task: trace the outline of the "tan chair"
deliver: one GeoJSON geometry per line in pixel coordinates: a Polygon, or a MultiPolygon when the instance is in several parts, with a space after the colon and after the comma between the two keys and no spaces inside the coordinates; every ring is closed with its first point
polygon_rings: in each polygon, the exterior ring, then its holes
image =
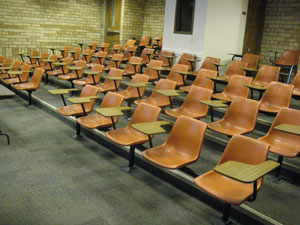
{"type": "Polygon", "coordinates": [[[254,130],[258,113],[260,103],[261,102],[241,97],[237,97],[233,99],[233,100],[224,116],[221,120],[214,122],[208,124],[208,128],[220,133],[230,136],[244,134],[248,133],[254,130]]]}
{"type": "Polygon", "coordinates": [[[174,58],[166,58],[169,57],[174,57],[174,53],[170,51],[164,50],[162,50],[158,56],[157,60],[158,60],[163,62],[162,66],[165,67],[171,67],[173,59],[174,58]]]}
{"type": "Polygon", "coordinates": [[[24,64],[22,67],[21,71],[25,71],[23,72],[17,77],[6,79],[5,79],[2,81],[6,84],[11,84],[24,83],[28,81],[26,80],[28,80],[31,67],[31,65],[24,64]]]}
{"type": "Polygon", "coordinates": [[[217,67],[211,63],[220,63],[221,59],[219,58],[210,57],[206,57],[202,64],[200,68],[200,70],[202,69],[206,69],[216,71],[218,71],[217,67]]]}
{"type": "Polygon", "coordinates": [[[224,78],[228,81],[230,81],[231,77],[234,75],[246,76],[246,72],[240,68],[247,68],[247,62],[245,62],[233,60],[228,67],[224,75],[223,75],[219,77],[224,78]]]}
{"type": "Polygon", "coordinates": [[[80,60],[79,59],[79,53],[83,50],[79,47],[75,47],[77,48],[74,48],[74,52],[71,52],[72,57],[74,61],[80,60]]]}
{"type": "Polygon", "coordinates": [[[278,155],[278,161],[280,164],[279,168],[277,168],[275,176],[279,179],[280,171],[283,161],[283,157],[293,158],[299,156],[300,150],[300,140],[299,136],[294,134],[278,130],[273,128],[281,124],[289,124],[296,125],[300,126],[300,111],[298,110],[286,108],[281,108],[277,114],[267,134],[264,136],[258,139],[259,141],[270,145],[270,152],[274,153],[274,154],[278,155]]]}
{"type": "MultiPolygon", "coordinates": [[[[91,49],[87,49],[82,53],[85,55],[82,55],[81,60],[84,61],[87,63],[90,63],[92,55],[94,51],[91,49]]],[[[72,62],[76,64],[78,61],[81,61],[79,60],[74,60],[76,61],[74,61],[72,62]]]]}
{"type": "Polygon", "coordinates": [[[100,47],[99,46],[99,51],[108,52],[108,49],[110,44],[108,43],[102,43],[100,47]]]}
{"type": "MultiPolygon", "coordinates": [[[[54,67],[53,62],[49,63],[51,62],[44,62],[45,64],[46,65],[39,67],[45,70],[46,72],[49,71],[53,70],[55,69],[55,65],[54,67]]],[[[58,55],[54,54],[52,55],[51,55],[49,59],[54,61],[55,63],[58,59],[58,55]]]]}
{"type": "Polygon", "coordinates": [[[176,72],[188,72],[188,66],[186,65],[178,64],[174,64],[167,78],[167,80],[171,80],[176,82],[176,87],[184,86],[187,75],[182,75],[176,72]]]}
{"type": "Polygon", "coordinates": [[[204,69],[200,69],[194,81],[191,86],[186,86],[180,87],[180,89],[186,92],[188,92],[190,91],[192,87],[196,86],[204,88],[211,90],[213,90],[214,86],[214,82],[210,79],[206,77],[209,77],[216,78],[218,72],[213,70],[204,69]]]}
{"type": "Polygon", "coordinates": [[[48,82],[48,76],[57,76],[62,74],[66,74],[69,73],[69,69],[68,68],[71,64],[72,63],[72,59],[70,58],[65,58],[62,62],[62,63],[66,63],[66,65],[61,66],[60,65],[58,69],[56,69],[49,71],[46,72],[46,79],[48,82]]]}
{"type": "Polygon", "coordinates": [[[122,62],[126,62],[129,61],[131,57],[135,56],[137,48],[136,46],[129,46],[129,48],[128,46],[124,52],[122,59],[122,62]]]}
{"type": "Polygon", "coordinates": [[[256,69],[257,69],[260,57],[260,55],[248,53],[245,53],[242,58],[241,61],[243,62],[247,62],[247,67],[245,68],[256,69]]]}
{"type": "Polygon", "coordinates": [[[71,49],[71,47],[70,46],[66,46],[61,50],[61,54],[58,58],[61,60],[62,60],[69,57],[69,52],[71,49]]]}
{"type": "Polygon", "coordinates": [[[160,79],[157,83],[150,97],[146,99],[135,100],[134,103],[137,104],[145,103],[161,107],[165,107],[170,106],[170,102],[169,97],[165,96],[162,95],[156,92],[156,90],[174,90],[176,86],[176,82],[169,80],[164,79],[160,79]]]}
{"type": "Polygon", "coordinates": [[[125,146],[130,146],[130,151],[129,162],[128,167],[124,168],[125,171],[130,172],[136,167],[134,167],[135,147],[138,145],[144,144],[149,140],[148,136],[138,131],[132,127],[132,124],[139,123],[148,122],[152,122],[157,120],[161,111],[162,110],[158,107],[145,103],[141,103],[143,104],[138,105],[130,121],[126,127],[113,130],[106,132],[106,137],[112,141],[120,145],[125,146]]]}
{"type": "Polygon", "coordinates": [[[275,52],[275,61],[272,61],[271,57],[270,60],[271,61],[273,65],[281,67],[282,69],[289,70],[289,72],[285,74],[286,73],[281,73],[284,75],[288,75],[288,78],[287,83],[290,83],[290,79],[293,72],[294,67],[297,74],[297,68],[299,59],[300,51],[296,50],[284,50],[282,54],[278,60],[277,57],[277,53],[279,52],[275,52]]]}
{"type": "MultiPolygon", "coordinates": [[[[119,79],[118,81],[112,80],[106,78],[103,84],[97,85],[96,86],[99,90],[99,92],[118,91],[117,90],[120,86],[121,81],[119,79]]],[[[124,71],[119,69],[113,68],[109,71],[109,72],[107,76],[116,77],[122,77],[124,71]]]]}
{"type": "Polygon", "coordinates": [[[72,81],[74,84],[82,86],[87,85],[85,84],[95,85],[99,83],[101,78],[101,74],[104,66],[99,64],[96,64],[92,66],[90,71],[93,72],[99,72],[99,74],[95,75],[90,75],[90,74],[85,78],[73,80],[72,81]]]}
{"type": "Polygon", "coordinates": [[[31,82],[22,83],[14,85],[14,89],[15,88],[18,90],[24,90],[28,92],[28,101],[30,107],[32,104],[32,98],[31,96],[33,91],[36,91],[40,86],[40,85],[44,71],[44,70],[40,68],[36,68],[32,77],[30,81],[31,82]]]}
{"type": "Polygon", "coordinates": [[[192,65],[189,61],[185,60],[188,59],[194,60],[197,57],[193,54],[185,53],[183,53],[179,59],[177,63],[177,64],[181,64],[186,65],[188,66],[188,70],[190,71],[193,70],[192,65]]]}
{"type": "MultiPolygon", "coordinates": [[[[112,119],[109,117],[105,117],[98,113],[94,113],[96,114],[81,117],[77,119],[77,123],[78,123],[82,126],[92,129],[101,128],[105,128],[113,126],[112,119]]],[[[100,106],[100,108],[119,107],[122,105],[124,98],[125,97],[121,95],[113,92],[108,92],[104,97],[102,102],[100,106]]],[[[117,117],[113,117],[114,123],[115,124],[119,121],[119,117],[115,116],[117,117]]]]}
{"type": "Polygon", "coordinates": [[[149,45],[149,44],[151,37],[152,36],[143,36],[140,41],[139,44],[135,45],[138,47],[144,47],[148,45],[149,45]]]}
{"type": "Polygon", "coordinates": [[[126,51],[128,47],[134,46],[136,41],[137,40],[130,39],[128,40],[127,41],[123,47],[124,50],[126,51]]]}
{"type": "MultiPolygon", "coordinates": [[[[250,201],[254,201],[256,197],[257,191],[259,191],[262,185],[263,178],[259,179],[253,183],[243,183],[227,177],[218,173],[213,170],[211,170],[195,178],[195,183],[198,187],[206,192],[215,198],[219,199],[220,201],[225,202],[222,220],[226,224],[228,221],[230,210],[231,205],[238,205],[242,204],[246,200],[250,201]]],[[[253,139],[249,137],[243,136],[237,135],[239,136],[233,136],[229,142],[218,164],[218,166],[230,160],[250,164],[258,164],[262,163],[266,160],[269,148],[269,146],[263,143],[253,139]]]]}
{"type": "Polygon", "coordinates": [[[83,71],[86,63],[86,61],[80,60],[77,63],[76,61],[75,67],[79,67],[82,69],[76,70],[72,70],[72,72],[67,74],[61,75],[58,76],[58,78],[63,80],[67,80],[71,82],[71,88],[74,88],[74,84],[73,81],[79,79],[81,79],[83,75],[83,71]]]}
{"type": "Polygon", "coordinates": [[[105,57],[110,58],[115,54],[120,54],[122,46],[121,44],[115,44],[111,50],[107,55],[107,56],[105,57]]]}
{"type": "Polygon", "coordinates": [[[2,65],[4,62],[5,56],[0,56],[0,64],[2,65]]]}
{"type": "Polygon", "coordinates": [[[293,91],[294,86],[289,84],[285,84],[277,82],[271,82],[268,88],[265,92],[262,97],[261,102],[259,109],[261,111],[272,113],[277,113],[283,107],[289,107],[293,91]]]}
{"type": "Polygon", "coordinates": [[[197,161],[199,157],[201,152],[204,139],[205,132],[207,127],[207,124],[198,120],[188,117],[184,116],[180,116],[177,120],[164,144],[153,148],[148,149],[142,152],[143,156],[148,160],[162,167],[170,169],[177,169],[182,167],[193,163],[197,161]]]}
{"type": "MultiPolygon", "coordinates": [[[[0,79],[5,79],[17,77],[17,75],[9,75],[7,72],[8,70],[4,70],[0,71],[2,72],[0,75],[0,79]]],[[[9,68],[9,71],[19,71],[19,69],[22,63],[21,61],[15,61],[10,69],[9,68]]]]}
{"type": "Polygon", "coordinates": [[[2,67],[10,67],[12,62],[12,58],[5,58],[4,62],[3,62],[1,67],[0,67],[0,74],[5,73],[6,73],[7,70],[2,70],[1,68],[2,67]]]}
{"type": "Polygon", "coordinates": [[[250,84],[252,80],[252,77],[248,77],[237,75],[233,75],[229,82],[228,83],[225,89],[222,93],[217,93],[212,95],[212,97],[218,99],[228,101],[232,101],[234,97],[242,97],[247,98],[249,93],[249,89],[243,85],[248,84],[250,84]]]}
{"type": "Polygon", "coordinates": [[[95,58],[93,62],[91,63],[86,64],[87,67],[92,67],[94,65],[101,64],[99,65],[104,65],[105,60],[107,53],[108,52],[98,51],[97,53],[93,55],[95,58]]]}
{"type": "Polygon", "coordinates": [[[300,70],[296,75],[294,79],[291,84],[294,85],[293,94],[295,96],[300,96],[300,70]]]}
{"type": "Polygon", "coordinates": [[[42,53],[42,55],[40,59],[39,58],[39,63],[31,64],[32,68],[36,68],[39,67],[37,68],[44,67],[46,65],[46,64],[47,63],[42,60],[47,60],[49,56],[49,53],[45,52],[47,53],[42,53]]]}
{"type": "Polygon", "coordinates": [[[158,60],[154,60],[152,59],[148,64],[143,74],[149,76],[149,81],[159,80],[159,76],[160,72],[150,68],[155,67],[162,67],[163,63],[163,62],[158,60]]]}
{"type": "Polygon", "coordinates": [[[120,67],[121,62],[122,58],[122,55],[120,54],[114,54],[110,61],[108,65],[104,67],[103,71],[108,72],[113,68],[115,68],[119,69],[120,67]]]}
{"type": "Polygon", "coordinates": [[[131,57],[129,61],[126,65],[126,67],[125,67],[123,76],[128,76],[130,77],[134,75],[140,71],[140,67],[142,60],[142,58],[138,57],[131,57]],[[134,64],[136,65],[131,65],[134,64]]]}
{"type": "Polygon", "coordinates": [[[25,64],[32,65],[33,66],[37,66],[37,59],[35,58],[31,58],[31,56],[39,56],[40,54],[41,53],[37,50],[34,50],[32,53],[32,55],[27,55],[28,59],[29,57],[29,62],[25,62],[25,64]]]}
{"type": "Polygon", "coordinates": [[[91,42],[91,45],[90,43],[89,47],[93,52],[95,52],[98,44],[98,42],[94,41],[95,42],[91,42]]]}
{"type": "Polygon", "coordinates": [[[162,47],[163,39],[162,37],[156,37],[158,38],[154,38],[154,40],[153,44],[145,46],[147,47],[145,48],[151,48],[155,50],[155,52],[159,51],[162,47]]]}
{"type": "Polygon", "coordinates": [[[141,59],[142,57],[142,65],[144,65],[148,64],[153,57],[154,51],[154,49],[146,48],[144,48],[140,56],[141,59]]]}
{"type": "Polygon", "coordinates": [[[166,110],[165,113],[170,116],[177,118],[182,115],[198,119],[206,116],[208,112],[208,106],[201,103],[199,102],[202,100],[209,100],[211,99],[212,91],[207,89],[195,86],[193,87],[192,87],[190,91],[186,97],[181,107],[173,109],[166,110]]]}

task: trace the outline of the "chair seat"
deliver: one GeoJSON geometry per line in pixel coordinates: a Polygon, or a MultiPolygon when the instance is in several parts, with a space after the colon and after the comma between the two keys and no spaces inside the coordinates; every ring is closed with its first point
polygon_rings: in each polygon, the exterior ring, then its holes
{"type": "Polygon", "coordinates": [[[35,85],[29,82],[28,83],[16,84],[14,87],[19,90],[36,90],[38,87],[35,85]]]}
{"type": "Polygon", "coordinates": [[[224,93],[215,93],[217,94],[213,94],[212,97],[218,99],[228,101],[232,101],[233,99],[233,97],[224,93]]]}
{"type": "Polygon", "coordinates": [[[146,103],[160,107],[166,107],[170,105],[170,103],[168,99],[164,100],[164,99],[146,98],[148,99],[144,99],[136,100],[134,102],[135,104],[146,103]]]}
{"type": "Polygon", "coordinates": [[[59,69],[57,70],[49,71],[48,70],[47,75],[52,76],[56,76],[64,73],[61,71],[63,70],[59,69]]]}
{"type": "MultiPolygon", "coordinates": [[[[112,122],[110,118],[111,117],[106,117],[99,115],[101,114],[96,113],[96,114],[91,115],[78,118],[77,121],[80,124],[85,127],[92,129],[103,127],[108,127],[112,126],[112,122]]],[[[115,121],[116,123],[116,119],[114,119],[115,121]]]]}
{"type": "Polygon", "coordinates": [[[129,99],[138,99],[138,94],[136,93],[134,93],[126,91],[121,91],[117,93],[120,94],[124,96],[126,100],[129,99]]]}
{"type": "Polygon", "coordinates": [[[93,84],[93,81],[92,83],[88,83],[85,79],[82,79],[78,80],[73,80],[72,82],[77,85],[82,86],[86,85],[87,84],[93,84]]]}
{"type": "Polygon", "coordinates": [[[275,113],[279,112],[279,111],[282,107],[277,106],[273,106],[265,104],[262,103],[259,108],[260,111],[270,112],[271,113],[275,113]]]}
{"type": "Polygon", "coordinates": [[[191,90],[192,86],[193,85],[189,86],[184,86],[180,87],[180,89],[186,92],[189,92],[191,90]]]}
{"type": "Polygon", "coordinates": [[[205,111],[201,113],[197,112],[193,112],[189,110],[185,109],[187,108],[180,108],[182,107],[179,108],[166,110],[165,113],[176,118],[177,118],[181,115],[183,115],[197,119],[203,117],[207,115],[206,111],[205,111]]]}
{"type": "Polygon", "coordinates": [[[293,93],[293,95],[300,96],[300,90],[295,90],[294,88],[293,93]]]}
{"type": "Polygon", "coordinates": [[[288,142],[284,139],[281,140],[280,136],[277,137],[279,138],[273,138],[266,136],[264,137],[258,139],[258,140],[270,145],[270,149],[269,151],[278,155],[280,155],[286,157],[290,157],[292,158],[298,156],[300,152],[300,145],[297,143],[288,142]]]}
{"type": "Polygon", "coordinates": [[[4,79],[13,78],[17,77],[17,75],[10,75],[9,77],[7,73],[4,74],[0,74],[0,79],[4,79]]]}
{"type": "Polygon", "coordinates": [[[70,74],[60,75],[57,77],[64,80],[77,79],[77,76],[75,74],[70,73],[70,74]]]}
{"type": "Polygon", "coordinates": [[[82,106],[78,104],[73,104],[75,105],[64,106],[60,106],[62,107],[57,108],[57,111],[63,115],[67,116],[78,115],[83,115],[83,111],[82,106]]]}
{"type": "Polygon", "coordinates": [[[9,84],[20,83],[20,82],[19,78],[12,78],[8,79],[4,79],[3,81],[5,84],[9,84]]]}
{"type": "Polygon", "coordinates": [[[230,136],[242,134],[249,132],[250,131],[246,129],[241,127],[234,126],[226,122],[221,121],[217,121],[217,122],[210,123],[208,124],[208,128],[226,135],[230,135],[230,136]]]}
{"type": "Polygon", "coordinates": [[[99,89],[99,92],[102,92],[115,91],[115,86],[113,85],[108,85],[110,86],[103,84],[95,86],[99,89]]]}
{"type": "Polygon", "coordinates": [[[141,133],[133,128],[129,127],[127,128],[121,128],[119,129],[106,132],[106,137],[118,144],[125,146],[129,146],[133,145],[142,144],[148,141],[148,136],[144,134],[141,133]]]}
{"type": "Polygon", "coordinates": [[[194,159],[190,156],[186,154],[181,153],[177,151],[176,151],[170,147],[166,147],[163,145],[153,148],[147,150],[142,153],[145,158],[154,163],[163,167],[171,169],[176,169],[183,166],[191,163],[192,160],[192,162],[197,160],[199,158],[195,157],[194,159]]]}
{"type": "Polygon", "coordinates": [[[252,182],[251,184],[242,183],[226,177],[213,171],[210,171],[206,173],[201,175],[195,179],[195,183],[202,189],[203,189],[211,195],[220,200],[223,201],[227,202],[229,204],[235,205],[239,205],[252,195],[253,191],[253,186],[252,182]]]}

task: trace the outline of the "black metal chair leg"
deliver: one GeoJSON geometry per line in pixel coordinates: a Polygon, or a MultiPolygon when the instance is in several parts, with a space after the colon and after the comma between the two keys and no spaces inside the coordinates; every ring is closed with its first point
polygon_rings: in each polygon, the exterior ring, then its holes
{"type": "Polygon", "coordinates": [[[135,154],[135,146],[130,146],[130,148],[129,163],[127,167],[122,167],[121,169],[126,172],[129,173],[135,169],[137,168],[134,166],[135,154]]]}
{"type": "Polygon", "coordinates": [[[29,106],[32,106],[32,91],[28,91],[30,90],[26,91],[28,92],[28,100],[29,106]]]}
{"type": "Polygon", "coordinates": [[[225,203],[224,208],[222,219],[222,221],[226,224],[228,222],[230,211],[231,205],[227,203],[225,203]]]}

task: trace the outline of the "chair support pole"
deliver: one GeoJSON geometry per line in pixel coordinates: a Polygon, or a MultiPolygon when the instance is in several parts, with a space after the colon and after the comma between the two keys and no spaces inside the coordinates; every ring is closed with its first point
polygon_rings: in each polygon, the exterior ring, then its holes
{"type": "Polygon", "coordinates": [[[225,203],[224,208],[222,219],[222,220],[226,225],[227,220],[228,222],[230,211],[231,205],[227,203],[225,203]]]}
{"type": "Polygon", "coordinates": [[[135,146],[130,146],[130,150],[129,163],[129,168],[133,168],[134,166],[135,152],[135,146]]]}
{"type": "Polygon", "coordinates": [[[79,136],[80,134],[80,128],[81,128],[80,124],[76,121],[76,135],[79,136]]]}
{"type": "Polygon", "coordinates": [[[280,174],[280,172],[282,165],[283,160],[283,156],[278,156],[278,158],[277,162],[280,163],[280,164],[276,170],[275,174],[275,178],[276,176],[278,178],[280,174]]]}
{"type": "Polygon", "coordinates": [[[32,96],[32,91],[31,90],[27,90],[28,94],[28,98],[29,106],[33,105],[32,104],[32,98],[31,94],[32,96]]]}

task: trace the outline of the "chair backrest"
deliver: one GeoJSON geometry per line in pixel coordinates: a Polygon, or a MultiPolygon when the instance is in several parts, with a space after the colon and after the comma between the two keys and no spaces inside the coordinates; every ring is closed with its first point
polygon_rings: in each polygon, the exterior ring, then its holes
{"type": "Polygon", "coordinates": [[[63,61],[63,63],[66,63],[68,65],[64,65],[63,68],[65,73],[68,73],[69,71],[68,67],[70,67],[70,63],[71,64],[73,60],[70,58],[64,58],[63,61]]]}
{"type": "Polygon", "coordinates": [[[122,105],[124,98],[124,96],[119,94],[115,92],[107,92],[104,97],[101,103],[100,108],[116,107],[120,107],[122,105]]]}
{"type": "Polygon", "coordinates": [[[32,76],[30,83],[32,84],[34,89],[38,89],[40,86],[40,85],[44,71],[44,69],[38,68],[36,68],[33,75],[32,76]]]}
{"type": "Polygon", "coordinates": [[[9,67],[10,66],[12,62],[12,58],[6,58],[4,61],[2,68],[3,67],[9,67]]]}
{"type": "Polygon", "coordinates": [[[0,63],[3,63],[5,58],[5,56],[0,56],[0,63]]]}
{"type": "MultiPolygon", "coordinates": [[[[96,96],[99,90],[96,86],[93,86],[88,84],[86,85],[85,85],[81,92],[80,97],[83,97],[96,96]]],[[[95,103],[95,100],[97,99],[91,99],[91,102],[89,103],[84,103],[84,106],[86,113],[90,113],[92,110],[95,103]]]]}
{"type": "Polygon", "coordinates": [[[235,97],[232,101],[227,111],[222,119],[222,121],[227,123],[234,127],[239,127],[245,129],[249,132],[253,130],[255,126],[259,108],[261,102],[250,99],[239,97],[235,97]]]}
{"type": "Polygon", "coordinates": [[[284,107],[282,107],[277,114],[266,136],[278,137],[281,141],[282,140],[287,143],[292,144],[299,147],[300,150],[300,139],[298,135],[296,135],[286,132],[284,132],[274,129],[275,126],[282,124],[291,124],[300,126],[300,119],[299,121],[300,115],[300,110],[292,109],[284,107]]]}
{"type": "Polygon", "coordinates": [[[80,60],[79,60],[75,63],[75,67],[81,67],[83,68],[79,70],[76,71],[74,70],[73,69],[72,74],[74,74],[77,78],[77,74],[78,74],[78,78],[81,78],[83,76],[83,72],[84,68],[83,67],[85,67],[86,63],[86,61],[80,60]]]}
{"type": "Polygon", "coordinates": [[[176,86],[176,82],[171,80],[164,79],[160,79],[157,83],[150,97],[148,98],[155,98],[168,99],[166,100],[170,99],[166,96],[164,96],[154,91],[157,90],[174,90],[176,86]]]}
{"type": "MultiPolygon", "coordinates": [[[[219,165],[226,162],[230,160],[236,161],[249,164],[259,164],[264,162],[267,158],[268,153],[269,149],[269,145],[249,137],[240,135],[236,135],[231,138],[224,151],[218,164],[219,165]]],[[[262,183],[262,178],[258,180],[258,187],[259,189],[262,183]]]]}
{"type": "MultiPolygon", "coordinates": [[[[183,84],[183,76],[177,73],[178,72],[187,72],[189,68],[187,65],[178,64],[174,64],[172,67],[172,68],[167,78],[169,80],[175,81],[177,84],[177,86],[182,86],[183,84]]],[[[186,76],[184,76],[184,79],[186,79],[186,76]]]]}
{"type": "Polygon", "coordinates": [[[135,56],[137,48],[136,46],[128,46],[125,51],[123,56],[122,60],[128,60],[133,56],[135,56]]]}
{"type": "Polygon", "coordinates": [[[82,56],[81,60],[83,60],[87,62],[88,64],[91,60],[91,58],[94,51],[91,49],[87,49],[83,52],[89,55],[86,56],[82,56]]]}
{"type": "Polygon", "coordinates": [[[150,43],[151,36],[143,36],[139,43],[139,45],[146,45],[144,46],[149,45],[149,41],[150,43]]]}
{"type": "Polygon", "coordinates": [[[300,51],[296,50],[284,50],[281,56],[277,62],[276,63],[284,65],[296,65],[298,64],[300,51]]]}
{"type": "Polygon", "coordinates": [[[71,49],[71,47],[69,46],[65,46],[63,49],[66,51],[62,52],[62,58],[65,58],[69,56],[69,52],[71,49]]]}
{"type": "Polygon", "coordinates": [[[185,99],[181,107],[191,112],[193,112],[201,114],[207,114],[209,108],[208,105],[203,104],[199,101],[204,100],[210,100],[212,95],[213,91],[205,88],[194,86],[193,86],[188,94],[185,99]]]}
{"type": "Polygon", "coordinates": [[[233,76],[231,75],[236,75],[245,76],[246,74],[246,72],[240,68],[247,68],[248,63],[246,62],[239,61],[235,60],[233,60],[228,67],[224,75],[224,76],[229,77],[233,76]]]}
{"type": "MultiPolygon", "coordinates": [[[[91,71],[94,72],[100,72],[99,75],[94,75],[93,74],[94,78],[96,84],[99,83],[99,82],[101,78],[101,74],[104,67],[104,66],[99,64],[95,64],[91,67],[91,71]]],[[[87,78],[93,80],[92,75],[88,75],[87,78]]]]}
{"type": "Polygon", "coordinates": [[[237,75],[233,75],[227,85],[223,93],[232,96],[238,96],[247,98],[249,93],[249,88],[248,88],[243,85],[248,84],[250,84],[252,80],[252,77],[241,76],[237,75]]]}
{"type": "Polygon", "coordinates": [[[170,51],[164,50],[162,50],[159,55],[157,59],[158,60],[163,61],[163,66],[168,67],[172,66],[169,64],[169,60],[165,57],[163,56],[173,56],[174,54],[175,53],[170,51]]]}
{"type": "Polygon", "coordinates": [[[130,62],[126,64],[125,70],[128,72],[133,72],[133,74],[136,70],[137,72],[140,71],[140,65],[137,65],[135,68],[137,69],[134,69],[134,66],[129,63],[132,63],[141,64],[142,60],[142,58],[138,57],[131,57],[129,61],[130,62]]]}
{"type": "Polygon", "coordinates": [[[259,61],[260,55],[255,54],[245,53],[242,58],[241,61],[243,62],[247,62],[248,64],[247,63],[247,68],[252,68],[257,69],[259,61]]]}
{"type": "Polygon", "coordinates": [[[207,88],[208,89],[213,90],[214,86],[214,82],[210,79],[206,77],[211,77],[216,78],[218,72],[213,70],[204,69],[200,69],[192,85],[193,86],[198,86],[203,88],[207,88]]]}
{"type": "Polygon", "coordinates": [[[108,66],[111,68],[120,68],[121,61],[123,56],[122,54],[114,54],[111,59],[108,66]],[[115,60],[119,60],[117,62],[113,61],[115,60]]]}
{"type": "Polygon", "coordinates": [[[283,83],[272,81],[269,86],[263,95],[261,100],[261,104],[278,107],[289,107],[292,95],[294,85],[286,84],[283,83]]]}
{"type": "Polygon", "coordinates": [[[150,61],[144,72],[144,76],[145,75],[149,76],[149,80],[157,80],[158,78],[157,72],[154,70],[150,68],[155,67],[162,67],[163,62],[158,60],[150,60],[150,61]]]}
{"type": "Polygon", "coordinates": [[[82,49],[80,47],[76,47],[75,49],[74,47],[74,52],[73,56],[72,56],[74,60],[78,60],[79,56],[79,51],[80,53],[82,49]]]}
{"type": "MultiPolygon", "coordinates": [[[[111,76],[122,77],[124,70],[119,69],[115,68],[112,68],[107,75],[107,76],[111,76]]],[[[105,79],[104,83],[102,83],[106,86],[104,87],[110,88],[110,87],[114,89],[115,89],[114,81],[113,80],[105,79]]],[[[121,81],[116,81],[117,87],[119,88],[121,81]]]]}
{"type": "Polygon", "coordinates": [[[121,44],[114,44],[113,48],[110,52],[109,54],[112,55],[116,54],[120,54],[120,53],[122,46],[121,44]]]}
{"type": "Polygon", "coordinates": [[[18,60],[14,62],[11,69],[9,70],[14,71],[18,71],[20,66],[21,66],[22,62],[21,64],[21,61],[18,61],[18,60]]]}
{"type": "MultiPolygon", "coordinates": [[[[55,64],[54,66],[52,62],[50,67],[50,63],[47,63],[45,69],[47,70],[51,70],[55,69],[55,64]]],[[[55,63],[58,59],[58,55],[54,54],[50,56],[50,60],[54,60],[55,63]]]]}
{"type": "Polygon", "coordinates": [[[207,69],[217,71],[217,67],[211,63],[220,63],[221,59],[219,58],[210,57],[206,57],[202,64],[200,68],[200,70],[203,69],[207,69]]]}
{"type": "MultiPolygon", "coordinates": [[[[23,72],[20,76],[20,78],[22,82],[26,82],[28,80],[29,74],[31,72],[23,72]]],[[[21,70],[22,71],[30,71],[31,67],[31,65],[25,64],[23,64],[21,70]]]]}
{"type": "Polygon", "coordinates": [[[291,84],[294,85],[294,91],[299,92],[300,92],[300,70],[296,75],[294,79],[291,84]]]}
{"type": "Polygon", "coordinates": [[[255,78],[252,83],[252,84],[257,85],[262,85],[267,86],[273,81],[278,81],[280,69],[280,67],[278,67],[267,65],[262,65],[259,70],[255,78]]]}
{"type": "Polygon", "coordinates": [[[195,55],[194,54],[184,53],[183,53],[179,59],[177,63],[177,64],[181,64],[186,65],[188,66],[188,70],[192,70],[191,63],[185,59],[195,59],[195,55]]]}
{"type": "Polygon", "coordinates": [[[134,45],[136,41],[136,40],[129,39],[129,41],[128,39],[124,46],[124,47],[125,52],[129,46],[134,46],[134,45]]]}
{"type": "Polygon", "coordinates": [[[146,48],[144,48],[140,56],[142,59],[142,63],[145,64],[149,62],[153,57],[154,51],[154,49],[146,48]]]}
{"type": "MultiPolygon", "coordinates": [[[[144,83],[148,82],[149,78],[148,76],[141,74],[137,74],[133,76],[132,77],[131,83],[144,83]]],[[[126,90],[129,94],[130,92],[130,96],[138,97],[139,96],[138,93],[137,88],[129,86],[128,86],[126,90]]],[[[143,88],[139,88],[140,95],[143,96],[145,91],[146,87],[141,87],[143,88]]]]}
{"type": "Polygon", "coordinates": [[[157,120],[162,109],[156,106],[145,103],[142,103],[138,105],[134,113],[133,114],[132,118],[126,127],[131,127],[131,125],[135,123],[152,122],[157,120]]]}
{"type": "Polygon", "coordinates": [[[98,44],[98,42],[94,41],[95,42],[91,42],[91,51],[92,49],[94,53],[96,50],[96,48],[98,44]]]}
{"type": "Polygon", "coordinates": [[[179,153],[187,156],[193,159],[187,164],[189,164],[195,161],[199,158],[202,148],[205,133],[207,128],[207,124],[199,120],[193,119],[193,118],[181,115],[177,120],[174,125],[167,139],[166,140],[164,145],[172,147],[179,153]]]}
{"type": "Polygon", "coordinates": [[[94,64],[99,64],[104,65],[106,54],[107,56],[107,52],[102,51],[98,51],[95,55],[96,56],[100,56],[104,58],[98,58],[96,57],[93,63],[94,64]]]}
{"type": "Polygon", "coordinates": [[[40,66],[45,66],[46,64],[47,63],[42,60],[47,60],[49,56],[49,53],[45,52],[44,54],[43,52],[40,60],[40,66]]]}
{"type": "Polygon", "coordinates": [[[103,43],[102,42],[101,47],[104,47],[103,51],[106,52],[108,52],[108,48],[110,44],[111,43],[103,43]]]}

